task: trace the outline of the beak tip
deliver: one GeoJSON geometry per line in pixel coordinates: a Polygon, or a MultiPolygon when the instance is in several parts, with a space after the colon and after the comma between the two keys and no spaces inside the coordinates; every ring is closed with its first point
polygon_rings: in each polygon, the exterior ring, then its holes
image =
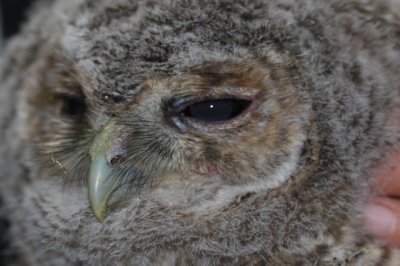
{"type": "Polygon", "coordinates": [[[104,208],[97,209],[92,207],[91,206],[92,211],[99,222],[102,223],[104,221],[105,217],[105,212],[104,208]]]}
{"type": "Polygon", "coordinates": [[[101,223],[104,222],[104,215],[98,215],[100,216],[96,215],[97,220],[101,223]]]}

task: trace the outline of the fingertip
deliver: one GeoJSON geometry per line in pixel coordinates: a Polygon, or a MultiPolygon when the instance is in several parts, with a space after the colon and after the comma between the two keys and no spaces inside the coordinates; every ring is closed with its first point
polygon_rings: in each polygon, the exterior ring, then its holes
{"type": "Polygon", "coordinates": [[[385,207],[378,205],[370,205],[365,210],[365,224],[368,230],[373,234],[378,237],[382,239],[388,238],[391,234],[395,228],[396,224],[396,218],[392,211],[385,207]]]}
{"type": "Polygon", "coordinates": [[[366,208],[364,213],[365,219],[365,225],[367,230],[374,235],[379,239],[385,244],[395,246],[400,246],[400,201],[388,198],[378,198],[374,203],[366,208]]]}

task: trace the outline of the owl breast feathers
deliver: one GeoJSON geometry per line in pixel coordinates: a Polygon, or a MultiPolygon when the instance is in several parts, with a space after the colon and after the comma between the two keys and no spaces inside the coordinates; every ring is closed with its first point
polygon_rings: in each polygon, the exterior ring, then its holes
{"type": "Polygon", "coordinates": [[[369,169],[382,158],[387,150],[399,148],[398,134],[392,125],[400,98],[400,3],[396,0],[304,0],[168,0],[164,1],[142,0],[56,0],[39,2],[32,10],[30,19],[20,34],[11,40],[3,55],[0,71],[0,135],[2,142],[0,149],[0,191],[4,200],[3,213],[11,223],[10,235],[14,263],[22,265],[379,265],[396,265],[400,251],[382,249],[362,230],[361,211],[369,198],[368,187],[373,181],[369,169]]]}

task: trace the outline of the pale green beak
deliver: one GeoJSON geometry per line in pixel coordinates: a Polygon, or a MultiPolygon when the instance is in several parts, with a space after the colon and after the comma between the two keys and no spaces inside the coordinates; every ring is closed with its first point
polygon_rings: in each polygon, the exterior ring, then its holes
{"type": "Polygon", "coordinates": [[[89,202],[92,210],[99,221],[103,221],[104,219],[106,207],[112,193],[117,189],[118,183],[115,175],[112,175],[113,168],[109,164],[106,153],[109,148],[110,139],[113,139],[113,132],[115,124],[114,120],[111,120],[105,124],[101,130],[96,136],[93,142],[90,150],[91,162],[88,184],[89,188],[89,202]]]}

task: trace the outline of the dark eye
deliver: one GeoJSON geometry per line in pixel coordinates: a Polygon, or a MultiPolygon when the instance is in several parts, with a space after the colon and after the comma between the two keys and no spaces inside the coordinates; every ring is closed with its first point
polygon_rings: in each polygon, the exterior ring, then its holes
{"type": "Polygon", "coordinates": [[[72,117],[80,117],[84,115],[86,111],[87,108],[85,103],[83,100],[73,97],[68,96],[64,96],[62,97],[61,114],[72,117]]]}
{"type": "Polygon", "coordinates": [[[237,116],[243,112],[249,105],[251,101],[240,99],[216,99],[214,100],[207,100],[194,103],[185,108],[181,114],[184,116],[194,118],[208,122],[219,122],[229,120],[237,116]]]}

